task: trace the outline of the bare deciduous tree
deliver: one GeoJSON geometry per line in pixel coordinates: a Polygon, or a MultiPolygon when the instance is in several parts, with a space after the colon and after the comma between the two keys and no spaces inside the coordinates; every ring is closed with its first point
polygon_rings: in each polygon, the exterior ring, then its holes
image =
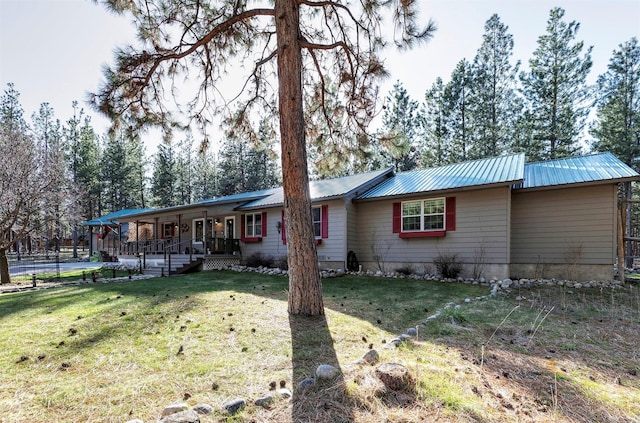
{"type": "Polygon", "coordinates": [[[34,230],[33,220],[38,217],[44,205],[44,201],[49,194],[53,180],[48,173],[49,169],[44,163],[44,153],[28,134],[26,124],[22,117],[22,110],[18,101],[18,94],[10,84],[0,100],[0,149],[3,153],[3,157],[0,163],[0,284],[6,284],[10,282],[7,253],[15,245],[29,236],[34,230]]]}

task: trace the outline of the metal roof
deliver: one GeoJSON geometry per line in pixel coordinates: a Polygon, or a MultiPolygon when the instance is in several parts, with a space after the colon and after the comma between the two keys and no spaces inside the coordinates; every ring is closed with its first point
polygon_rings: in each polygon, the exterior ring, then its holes
{"type": "MultiPolygon", "coordinates": [[[[388,168],[383,170],[369,172],[331,179],[312,181],[309,184],[311,200],[316,201],[321,199],[342,197],[378,179],[392,174],[392,169],[388,168]]],[[[282,187],[274,189],[272,194],[239,207],[237,209],[251,209],[267,207],[284,204],[284,195],[282,187]]]]}
{"type": "Polygon", "coordinates": [[[369,199],[396,196],[433,191],[438,191],[501,184],[512,184],[523,180],[525,154],[514,154],[442,166],[399,173],[358,197],[358,199],[369,199]]]}
{"type": "Polygon", "coordinates": [[[117,224],[119,223],[118,219],[131,215],[135,215],[141,213],[150,212],[156,210],[151,208],[146,208],[144,209],[125,209],[121,210],[98,217],[88,221],[84,221],[83,225],[88,226],[100,226],[104,225],[117,224]]]}
{"type": "Polygon", "coordinates": [[[515,185],[513,189],[523,189],[565,185],[569,184],[590,183],[601,181],[617,182],[640,179],[640,174],[610,153],[607,152],[577,157],[571,157],[527,164],[525,165],[523,182],[515,185]]]}
{"type": "Polygon", "coordinates": [[[247,192],[229,195],[228,196],[218,197],[200,200],[193,204],[202,205],[212,205],[229,203],[238,202],[244,202],[266,197],[267,196],[272,195],[280,188],[272,188],[268,189],[247,192]]]}

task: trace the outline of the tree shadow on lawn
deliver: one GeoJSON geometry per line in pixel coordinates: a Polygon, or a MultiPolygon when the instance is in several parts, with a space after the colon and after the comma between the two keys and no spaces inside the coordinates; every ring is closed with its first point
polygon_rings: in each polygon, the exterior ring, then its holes
{"type": "Polygon", "coordinates": [[[352,405],[345,402],[345,387],[342,373],[335,379],[329,381],[316,380],[316,385],[307,388],[298,386],[304,379],[314,377],[317,366],[321,364],[328,364],[340,370],[340,364],[338,360],[333,341],[325,316],[310,317],[290,315],[289,322],[291,330],[292,350],[293,395],[292,418],[294,422],[313,422],[322,423],[326,422],[345,423],[354,421],[354,413],[352,405]]]}
{"type": "MultiPolygon", "coordinates": [[[[174,319],[178,314],[182,316],[190,309],[201,306],[204,300],[196,294],[228,290],[232,294],[250,294],[281,302],[286,302],[287,278],[230,272],[204,272],[187,277],[177,277],[75,287],[71,289],[90,289],[100,294],[93,296],[89,304],[99,304],[98,318],[107,315],[113,319],[98,332],[85,331],[83,324],[89,325],[93,316],[89,314],[77,322],[79,333],[68,341],[64,349],[70,354],[76,354],[101,342],[108,342],[111,337],[126,335],[132,327],[121,324],[134,316],[121,314],[137,304],[142,309],[137,311],[152,319],[160,318],[156,305],[164,306],[162,313],[174,319]]],[[[403,280],[372,280],[371,284],[356,285],[361,279],[340,278],[323,281],[325,308],[369,322],[374,327],[396,334],[419,321],[449,301],[462,301],[461,294],[470,292],[457,284],[434,285],[403,280]],[[414,299],[421,296],[425,298],[425,307],[409,306],[401,301],[404,297],[414,299]],[[426,310],[427,299],[429,306],[432,310],[426,310]]],[[[294,422],[346,422],[355,420],[356,405],[348,399],[342,374],[337,380],[318,384],[305,390],[297,387],[304,378],[315,376],[315,368],[322,363],[341,369],[326,317],[289,316],[288,321],[291,333],[292,351],[291,359],[293,400],[291,406],[291,415],[294,422]]],[[[78,296],[63,288],[26,294],[16,294],[36,297],[25,301],[24,307],[39,306],[46,298],[36,299],[41,295],[60,295],[49,309],[61,309],[75,302],[78,296]]],[[[214,304],[215,316],[225,314],[225,304],[214,304]]],[[[16,312],[15,307],[4,310],[0,296],[0,314],[16,312]]],[[[178,323],[173,322],[167,329],[176,330],[178,323]]],[[[465,351],[453,342],[445,344],[465,351]]],[[[59,335],[68,336],[66,326],[59,335]]],[[[176,345],[168,352],[174,356],[176,345]]],[[[233,319],[244,319],[243,315],[236,315],[233,319]]],[[[244,300],[237,295],[239,303],[244,300]]]]}

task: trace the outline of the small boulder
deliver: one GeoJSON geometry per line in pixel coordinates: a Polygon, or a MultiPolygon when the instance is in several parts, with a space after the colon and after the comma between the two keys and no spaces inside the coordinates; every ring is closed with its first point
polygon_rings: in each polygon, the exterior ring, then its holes
{"type": "Polygon", "coordinates": [[[379,356],[378,352],[374,349],[371,349],[364,354],[361,359],[361,362],[371,365],[376,364],[379,360],[379,356]]]}
{"type": "Polygon", "coordinates": [[[314,378],[311,378],[309,377],[302,380],[302,381],[298,383],[298,388],[303,389],[309,388],[310,387],[315,386],[316,382],[314,378]]]}
{"type": "Polygon", "coordinates": [[[331,380],[336,378],[340,374],[340,370],[332,365],[324,364],[320,364],[317,368],[315,373],[318,380],[331,380]]]}
{"type": "Polygon", "coordinates": [[[270,394],[266,396],[262,397],[255,400],[255,405],[261,407],[265,408],[269,408],[273,402],[273,398],[270,394]]]}
{"type": "Polygon", "coordinates": [[[158,423],[200,423],[199,415],[195,411],[191,410],[183,411],[168,415],[160,419],[158,423]]]}
{"type": "Polygon", "coordinates": [[[283,388],[281,388],[276,391],[282,398],[288,399],[292,398],[292,393],[289,389],[283,388]]]}
{"type": "Polygon", "coordinates": [[[178,404],[173,404],[165,407],[161,415],[163,417],[176,413],[180,412],[185,411],[188,409],[188,405],[185,403],[176,403],[178,404]]]}
{"type": "Polygon", "coordinates": [[[375,374],[383,383],[388,389],[396,391],[397,390],[410,390],[415,383],[413,378],[406,367],[400,364],[394,363],[383,363],[376,368],[375,374]]]}
{"type": "Polygon", "coordinates": [[[229,414],[233,415],[240,411],[241,410],[246,406],[246,402],[243,398],[238,398],[227,402],[222,405],[223,410],[227,411],[229,414]]]}
{"type": "Polygon", "coordinates": [[[201,415],[208,415],[214,412],[214,409],[211,405],[207,404],[197,404],[191,409],[194,411],[198,414],[201,415]]]}

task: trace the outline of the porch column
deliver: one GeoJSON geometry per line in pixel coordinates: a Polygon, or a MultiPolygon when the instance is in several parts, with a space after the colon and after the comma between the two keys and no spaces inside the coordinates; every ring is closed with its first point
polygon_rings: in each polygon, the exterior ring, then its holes
{"type": "Polygon", "coordinates": [[[181,214],[177,214],[178,228],[178,253],[180,253],[181,247],[181,237],[182,229],[181,218],[181,214]]]}
{"type": "Polygon", "coordinates": [[[204,211],[204,219],[203,240],[203,244],[204,254],[207,254],[207,249],[209,237],[209,233],[210,225],[208,225],[208,213],[206,209],[204,211]]]}

